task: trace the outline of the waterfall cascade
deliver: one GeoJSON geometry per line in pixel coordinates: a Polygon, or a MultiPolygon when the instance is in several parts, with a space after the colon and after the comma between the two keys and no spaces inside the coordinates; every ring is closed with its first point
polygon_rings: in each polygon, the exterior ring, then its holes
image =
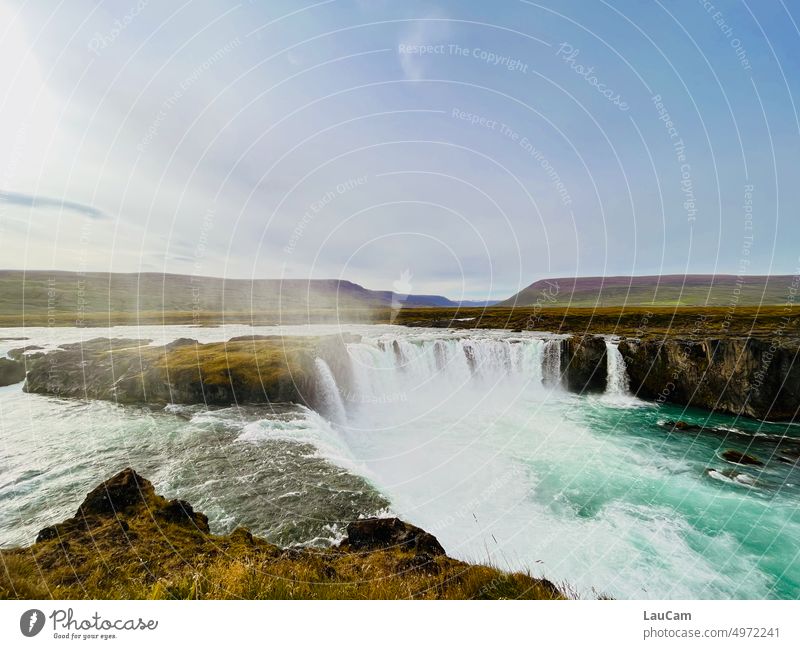
{"type": "Polygon", "coordinates": [[[618,342],[606,339],[606,346],[607,370],[607,381],[606,394],[613,396],[627,396],[630,394],[629,383],[629,378],[624,358],[619,350],[618,342]]]}
{"type": "Polygon", "coordinates": [[[481,385],[489,389],[504,382],[517,380],[550,387],[560,385],[562,339],[451,337],[398,337],[369,339],[347,345],[352,371],[352,389],[344,390],[337,386],[336,378],[327,363],[317,358],[317,372],[324,414],[337,423],[345,420],[348,408],[370,403],[394,403],[408,400],[410,394],[419,395],[426,392],[446,397],[467,386],[481,385]]]}
{"type": "Polygon", "coordinates": [[[317,383],[317,391],[321,413],[333,422],[342,424],[346,422],[346,409],[338,386],[335,378],[328,364],[322,358],[315,358],[315,364],[317,383]]]}
{"type": "Polygon", "coordinates": [[[544,351],[542,363],[542,378],[544,383],[548,385],[559,385],[562,378],[561,368],[562,350],[562,340],[554,339],[556,340],[549,340],[544,343],[544,351]]]}

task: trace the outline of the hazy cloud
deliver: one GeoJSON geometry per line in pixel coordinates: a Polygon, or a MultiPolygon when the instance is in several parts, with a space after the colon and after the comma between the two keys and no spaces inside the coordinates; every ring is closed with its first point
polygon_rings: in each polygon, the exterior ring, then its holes
{"type": "Polygon", "coordinates": [[[27,194],[10,192],[0,192],[0,202],[9,205],[48,210],[61,210],[73,212],[92,219],[107,219],[110,217],[101,210],[92,206],[81,203],[49,197],[37,196],[27,194]]]}

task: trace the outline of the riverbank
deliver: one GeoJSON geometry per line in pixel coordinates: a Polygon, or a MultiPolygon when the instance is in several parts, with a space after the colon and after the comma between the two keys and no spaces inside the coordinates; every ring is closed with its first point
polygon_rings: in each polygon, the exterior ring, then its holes
{"type": "Polygon", "coordinates": [[[168,500],[157,494],[152,484],[129,467],[90,491],[73,518],[43,529],[31,547],[0,551],[4,570],[0,572],[0,598],[41,599],[508,599],[565,599],[561,591],[549,581],[521,573],[506,573],[491,567],[470,564],[448,557],[435,536],[395,518],[356,520],[347,526],[347,536],[338,546],[326,549],[280,548],[239,527],[228,535],[211,535],[207,517],[182,500],[168,500]]]}
{"type": "MultiPolygon", "coordinates": [[[[363,516],[395,516],[433,533],[453,557],[469,563],[489,562],[508,570],[532,571],[572,585],[581,597],[593,598],[593,588],[616,598],[788,598],[798,591],[800,567],[793,552],[800,534],[795,517],[798,479],[796,427],[637,399],[626,390],[620,359],[622,345],[613,339],[492,330],[460,330],[362,326],[345,328],[354,340],[345,344],[347,365],[329,357],[328,372],[314,373],[329,398],[316,409],[284,403],[224,404],[131,403],[26,393],[21,382],[2,389],[5,482],[0,486],[0,543],[5,548],[31,545],[44,525],[69,517],[98,479],[128,465],[138,467],[162,492],[188,501],[207,514],[213,532],[226,537],[240,525],[277,547],[333,548],[346,536],[348,523],[363,516]],[[579,356],[587,372],[572,375],[565,363],[579,367],[579,356]],[[581,389],[581,380],[592,379],[592,389],[581,389]]],[[[61,328],[9,331],[0,352],[29,347],[35,363],[75,354],[75,380],[81,385],[82,367],[90,367],[95,353],[77,354],[63,348],[99,334],[121,339],[96,352],[100,358],[122,353],[131,340],[152,339],[141,353],[148,360],[178,349],[197,365],[198,349],[215,346],[224,364],[225,341],[246,336],[247,347],[271,334],[274,340],[304,337],[306,342],[341,333],[341,327],[235,328],[128,328],[103,331],[61,328]]]]}
{"type": "MultiPolygon", "coordinates": [[[[353,354],[360,339],[358,334],[308,335],[251,335],[204,343],[183,337],[158,347],[149,340],[122,338],[98,338],[44,350],[29,346],[10,350],[0,369],[0,385],[25,380],[25,391],[53,396],[111,400],[119,403],[165,405],[170,403],[220,405],[290,402],[307,406],[340,423],[345,416],[343,400],[362,400],[364,389],[355,383],[353,354]]],[[[538,340],[546,345],[547,357],[540,358],[559,374],[552,379],[574,393],[605,393],[610,374],[625,375],[616,389],[655,403],[672,403],[761,420],[795,422],[800,401],[800,337],[791,321],[769,337],[711,333],[658,335],[641,331],[640,335],[543,333],[493,330],[508,336],[509,354],[525,341],[538,340]]],[[[490,330],[462,327],[424,329],[415,326],[404,329],[443,341],[493,335],[490,330]]],[[[475,351],[467,344],[456,363],[466,363],[473,374],[476,369],[475,351]]],[[[414,348],[403,354],[396,339],[387,340],[398,358],[414,359],[414,348]]],[[[429,376],[443,368],[441,357],[429,371],[429,376]]],[[[530,376],[544,376],[544,365],[530,376]]],[[[375,398],[387,399],[399,396],[383,393],[375,398]]]]}

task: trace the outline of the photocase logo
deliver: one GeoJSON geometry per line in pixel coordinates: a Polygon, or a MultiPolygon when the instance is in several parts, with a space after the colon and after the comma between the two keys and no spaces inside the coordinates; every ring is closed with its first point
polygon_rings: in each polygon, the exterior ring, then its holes
{"type": "Polygon", "coordinates": [[[43,612],[37,609],[31,609],[24,612],[20,619],[20,629],[23,635],[27,637],[34,637],[43,629],[45,622],[45,616],[43,612]]]}

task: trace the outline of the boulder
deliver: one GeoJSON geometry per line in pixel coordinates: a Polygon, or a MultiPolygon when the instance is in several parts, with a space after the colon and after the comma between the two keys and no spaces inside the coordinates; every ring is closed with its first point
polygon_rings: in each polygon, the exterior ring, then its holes
{"type": "Polygon", "coordinates": [[[99,526],[108,520],[116,520],[125,533],[129,528],[128,518],[143,514],[148,517],[179,525],[186,526],[206,534],[210,532],[207,518],[204,514],[194,511],[191,505],[185,501],[176,499],[169,500],[157,494],[151,482],[142,477],[131,468],[127,468],[90,491],[78,509],[74,517],[57,524],[45,528],[39,532],[36,542],[40,543],[56,538],[67,537],[75,531],[90,530],[99,526]]]}
{"type": "Polygon", "coordinates": [[[23,363],[6,358],[0,358],[0,387],[10,385],[21,382],[25,379],[26,373],[25,367],[23,363]]]}
{"type": "Polygon", "coordinates": [[[342,542],[341,546],[350,550],[367,551],[390,548],[395,548],[407,551],[435,556],[445,555],[445,551],[434,536],[420,528],[404,522],[397,518],[368,518],[352,522],[347,527],[347,539],[342,542]]]}
{"type": "Polygon", "coordinates": [[[349,539],[338,548],[302,547],[280,548],[240,527],[229,534],[210,534],[206,518],[183,500],[168,500],[157,494],[150,482],[128,467],[90,491],[74,517],[42,530],[34,544],[26,548],[0,548],[0,564],[9,569],[0,571],[0,598],[44,599],[56,595],[62,599],[202,598],[305,599],[396,598],[400,597],[477,599],[490,598],[564,599],[564,595],[549,582],[523,573],[504,573],[488,566],[472,565],[447,557],[434,537],[420,529],[393,518],[359,520],[348,526],[349,539]]]}
{"type": "Polygon", "coordinates": [[[729,462],[741,465],[763,466],[763,462],[754,456],[732,449],[729,449],[724,451],[721,455],[722,458],[729,462]]]}
{"type": "Polygon", "coordinates": [[[711,428],[707,428],[701,425],[692,424],[681,420],[675,421],[668,420],[660,424],[658,424],[671,432],[691,433],[710,432],[717,432],[716,429],[711,428]]]}

